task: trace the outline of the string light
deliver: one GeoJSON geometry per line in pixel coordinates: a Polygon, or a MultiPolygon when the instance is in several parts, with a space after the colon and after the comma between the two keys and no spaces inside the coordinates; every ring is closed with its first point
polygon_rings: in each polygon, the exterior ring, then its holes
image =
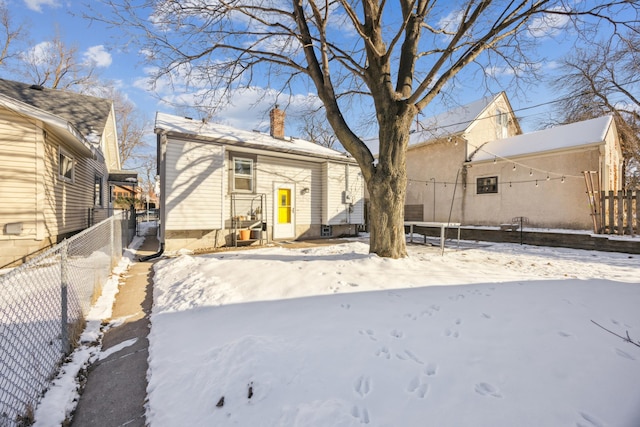
{"type": "Polygon", "coordinates": [[[548,175],[547,174],[546,180],[549,181],[550,180],[550,176],[548,175]]]}
{"type": "Polygon", "coordinates": [[[538,180],[535,181],[535,186],[538,187],[538,180]]]}
{"type": "Polygon", "coordinates": [[[565,178],[566,177],[562,176],[561,181],[561,183],[565,183],[565,178]]]}
{"type": "Polygon", "coordinates": [[[515,163],[512,170],[515,172],[516,170],[516,166],[515,163]]]}
{"type": "Polygon", "coordinates": [[[533,172],[532,169],[530,169],[529,176],[533,176],[533,172]]]}

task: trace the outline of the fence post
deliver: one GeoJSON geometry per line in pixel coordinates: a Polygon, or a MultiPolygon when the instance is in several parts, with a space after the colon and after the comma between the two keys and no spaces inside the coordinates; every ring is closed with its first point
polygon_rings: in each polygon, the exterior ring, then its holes
{"type": "Polygon", "coordinates": [[[622,190],[619,190],[617,196],[617,230],[618,230],[617,234],[622,235],[624,234],[624,200],[623,196],[624,194],[622,190]]]}
{"type": "Polygon", "coordinates": [[[613,190],[610,190],[608,196],[609,206],[609,210],[608,214],[609,218],[609,234],[613,234],[615,233],[615,229],[614,224],[615,226],[614,217],[615,209],[614,194],[613,190]]]}
{"type": "Polygon", "coordinates": [[[638,194],[638,191],[636,191],[634,197],[636,201],[636,233],[640,234],[640,194],[638,194]]]}
{"type": "Polygon", "coordinates": [[[627,230],[627,234],[633,236],[634,232],[633,231],[633,221],[632,198],[632,192],[633,191],[629,190],[626,193],[626,208],[627,230]]]}
{"type": "Polygon", "coordinates": [[[69,351],[69,347],[68,312],[68,286],[69,282],[68,261],[67,253],[68,251],[68,243],[66,239],[62,241],[61,250],[61,256],[60,260],[61,264],[61,337],[62,353],[65,354],[69,351]]]}
{"type": "Polygon", "coordinates": [[[115,231],[114,220],[115,216],[112,216],[109,218],[110,222],[110,253],[111,263],[110,261],[111,268],[113,268],[115,264],[115,231]]]}

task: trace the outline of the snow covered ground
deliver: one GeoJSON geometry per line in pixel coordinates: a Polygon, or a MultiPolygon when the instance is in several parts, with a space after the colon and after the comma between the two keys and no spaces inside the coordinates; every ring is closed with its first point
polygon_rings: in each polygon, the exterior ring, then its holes
{"type": "Polygon", "coordinates": [[[462,250],[448,249],[442,257],[438,248],[410,245],[408,259],[392,260],[370,255],[366,242],[353,241],[346,244],[299,249],[277,247],[166,259],[156,264],[153,314],[151,319],[147,421],[152,427],[191,426],[446,426],[523,426],[640,427],[640,349],[595,325],[593,321],[615,332],[640,340],[640,256],[634,255],[503,244],[466,244],[462,250]]]}

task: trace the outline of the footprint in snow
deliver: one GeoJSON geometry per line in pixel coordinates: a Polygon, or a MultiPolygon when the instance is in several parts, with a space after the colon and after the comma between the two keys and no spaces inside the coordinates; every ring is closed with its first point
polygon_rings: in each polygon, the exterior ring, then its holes
{"type": "Polygon", "coordinates": [[[621,357],[631,360],[636,360],[635,357],[628,353],[624,351],[617,348],[615,350],[617,355],[618,355],[621,357]]]}
{"type": "Polygon", "coordinates": [[[414,394],[419,398],[425,398],[428,391],[429,386],[425,383],[418,377],[414,377],[409,383],[407,387],[407,391],[412,394],[414,394]]]}
{"type": "Polygon", "coordinates": [[[385,346],[384,346],[375,351],[375,355],[379,357],[385,358],[385,359],[389,360],[391,356],[389,348],[385,346]]]}
{"type": "Polygon", "coordinates": [[[373,341],[377,341],[377,338],[375,337],[375,333],[373,330],[369,329],[365,330],[359,330],[359,333],[362,335],[366,336],[373,341]]]}
{"type": "Polygon", "coordinates": [[[604,427],[604,424],[598,420],[598,419],[591,415],[580,411],[579,415],[580,415],[582,419],[576,423],[576,427],[604,427]]]}
{"type": "Polygon", "coordinates": [[[352,409],[351,414],[355,419],[359,420],[361,424],[369,424],[370,420],[368,409],[364,407],[362,408],[361,408],[356,405],[354,405],[352,409]]]}
{"type": "Polygon", "coordinates": [[[453,338],[458,338],[459,336],[459,332],[448,328],[446,330],[445,328],[444,334],[445,336],[453,338]]]}
{"type": "Polygon", "coordinates": [[[400,330],[395,329],[391,331],[390,334],[392,337],[397,338],[399,339],[404,337],[404,333],[400,330]]]}
{"type": "Polygon", "coordinates": [[[437,374],[438,366],[437,364],[433,363],[428,363],[425,368],[424,371],[424,373],[428,376],[433,376],[437,374]]]}
{"type": "Polygon", "coordinates": [[[401,360],[406,361],[410,359],[411,360],[423,366],[424,362],[417,357],[414,353],[409,350],[405,350],[401,353],[396,353],[395,357],[401,360]]]}
{"type": "Polygon", "coordinates": [[[489,396],[497,398],[502,398],[502,396],[497,388],[488,383],[483,382],[475,385],[475,392],[483,396],[489,396]]]}
{"type": "Polygon", "coordinates": [[[362,375],[354,382],[354,390],[359,397],[363,398],[370,393],[371,389],[371,380],[368,376],[362,375]]]}

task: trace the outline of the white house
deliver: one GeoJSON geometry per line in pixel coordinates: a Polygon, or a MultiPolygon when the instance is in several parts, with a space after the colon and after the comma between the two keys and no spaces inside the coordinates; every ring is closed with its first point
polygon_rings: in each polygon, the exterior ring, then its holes
{"type": "Polygon", "coordinates": [[[604,191],[622,189],[622,156],[615,124],[609,116],[523,134],[505,94],[500,93],[421,122],[419,130],[413,133],[407,155],[408,182],[405,211],[405,219],[417,221],[459,222],[465,225],[496,226],[510,221],[516,217],[527,217],[531,226],[545,228],[592,229],[592,217],[583,171],[594,172],[598,179],[597,186],[604,191]]]}
{"type": "Polygon", "coordinates": [[[160,185],[160,237],[166,251],[184,250],[203,251],[213,248],[262,241],[337,236],[355,233],[359,224],[364,224],[364,182],[357,163],[349,155],[303,140],[284,136],[284,112],[276,108],[271,111],[271,133],[267,134],[236,129],[226,126],[157,112],[155,127],[158,144],[158,170],[160,185]]]}

